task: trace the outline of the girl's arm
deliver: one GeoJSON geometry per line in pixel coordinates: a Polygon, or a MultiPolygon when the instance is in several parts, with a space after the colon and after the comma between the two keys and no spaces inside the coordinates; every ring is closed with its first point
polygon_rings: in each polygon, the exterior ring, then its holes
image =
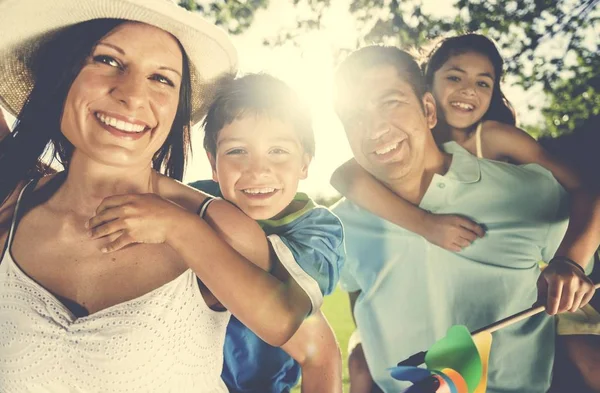
{"type": "MultiPolygon", "coordinates": [[[[600,243],[600,196],[589,191],[583,185],[579,175],[573,169],[550,154],[530,136],[522,130],[502,123],[486,121],[482,138],[485,155],[493,159],[507,158],[519,164],[536,163],[548,169],[570,194],[570,218],[567,231],[554,257],[565,257],[584,268],[592,258],[600,243]]],[[[543,301],[551,314],[568,310],[573,311],[588,303],[595,291],[588,278],[568,264],[562,263],[546,268],[538,281],[539,297],[538,301],[543,301]]]]}
{"type": "Polygon", "coordinates": [[[337,169],[331,177],[331,185],[339,192],[358,205],[374,214],[408,230],[422,236],[430,242],[451,251],[457,252],[472,243],[475,239],[484,235],[483,228],[467,218],[456,215],[436,215],[421,209],[396,195],[373,177],[352,158],[337,169]]]}
{"type": "Polygon", "coordinates": [[[319,311],[305,320],[293,337],[281,348],[300,364],[302,371],[302,381],[301,388],[302,393],[342,393],[342,370],[341,353],[333,331],[321,311],[319,311]]]}
{"type": "Polygon", "coordinates": [[[533,163],[538,164],[551,171],[554,176],[569,193],[571,197],[571,210],[569,226],[564,238],[555,255],[565,256],[575,261],[584,268],[600,244],[600,199],[598,195],[591,192],[584,185],[578,173],[568,165],[552,155],[523,130],[501,123],[493,121],[485,121],[481,140],[484,146],[484,155],[492,159],[502,159],[506,158],[518,164],[526,164],[533,163]]]}

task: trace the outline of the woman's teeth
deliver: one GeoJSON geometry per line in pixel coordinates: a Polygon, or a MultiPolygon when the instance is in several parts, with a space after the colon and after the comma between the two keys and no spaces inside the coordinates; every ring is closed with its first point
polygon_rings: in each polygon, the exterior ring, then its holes
{"type": "Polygon", "coordinates": [[[468,110],[470,111],[474,109],[474,107],[473,105],[461,102],[451,102],[450,104],[455,107],[457,107],[461,109],[468,110]]]}
{"type": "Polygon", "coordinates": [[[144,131],[146,127],[142,125],[135,124],[126,122],[122,120],[120,120],[101,114],[96,114],[96,117],[103,123],[107,125],[115,128],[121,131],[126,132],[138,133],[144,131]]]}
{"type": "Polygon", "coordinates": [[[257,195],[255,194],[266,194],[271,193],[275,191],[275,188],[255,188],[253,189],[247,189],[241,190],[245,193],[257,195]]]}
{"type": "Polygon", "coordinates": [[[398,143],[396,143],[391,145],[390,145],[379,150],[377,150],[374,152],[378,155],[382,155],[387,153],[397,148],[398,147],[398,143]]]}

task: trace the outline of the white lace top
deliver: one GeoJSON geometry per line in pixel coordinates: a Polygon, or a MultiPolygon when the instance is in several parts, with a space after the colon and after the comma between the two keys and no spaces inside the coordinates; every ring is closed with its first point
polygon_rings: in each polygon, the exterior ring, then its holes
{"type": "Polygon", "coordinates": [[[201,294],[195,274],[189,269],[170,282],[140,297],[108,308],[78,319],[50,293],[23,272],[9,253],[17,219],[13,220],[4,254],[0,262],[0,392],[160,392],[195,393],[208,392],[223,393],[228,391],[220,377],[223,361],[223,346],[226,328],[230,316],[229,312],[216,312],[208,308],[201,294]]]}

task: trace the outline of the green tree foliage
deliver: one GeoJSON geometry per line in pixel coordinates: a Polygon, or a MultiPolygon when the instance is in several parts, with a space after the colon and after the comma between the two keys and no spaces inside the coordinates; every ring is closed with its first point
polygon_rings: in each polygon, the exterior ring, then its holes
{"type": "MultiPolygon", "coordinates": [[[[516,78],[516,82],[526,90],[536,85],[542,86],[548,101],[542,111],[546,124],[536,125],[534,133],[556,135],[570,132],[578,127],[591,116],[599,113],[600,103],[598,39],[600,33],[598,0],[456,0],[453,5],[454,14],[449,17],[439,18],[426,13],[421,0],[350,0],[350,10],[362,25],[364,33],[357,45],[376,42],[396,45],[406,48],[423,45],[435,37],[474,31],[480,32],[494,39],[499,45],[506,62],[507,73],[516,78]]],[[[312,19],[303,17],[298,22],[297,31],[284,33],[278,40],[266,41],[272,44],[279,44],[301,34],[302,29],[319,28],[323,10],[331,0],[294,0],[296,4],[303,3],[312,7],[315,12],[312,19]]]]}
{"type": "Polygon", "coordinates": [[[179,4],[189,10],[202,13],[203,16],[224,28],[232,34],[238,34],[242,33],[251,25],[254,20],[254,14],[259,9],[267,7],[269,0],[219,0],[213,1],[191,0],[180,0],[179,4]]]}

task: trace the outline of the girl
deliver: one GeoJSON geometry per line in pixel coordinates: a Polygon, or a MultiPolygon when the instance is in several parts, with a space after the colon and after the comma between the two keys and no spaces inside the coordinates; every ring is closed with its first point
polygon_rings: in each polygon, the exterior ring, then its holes
{"type": "MultiPolygon", "coordinates": [[[[444,39],[431,53],[425,68],[425,80],[437,103],[438,124],[432,131],[438,145],[454,140],[472,154],[480,158],[504,161],[520,165],[534,163],[541,165],[550,170],[559,182],[571,193],[573,209],[577,209],[571,221],[585,229],[595,199],[583,191],[579,176],[566,165],[550,155],[528,134],[515,126],[515,114],[500,88],[503,66],[503,61],[494,43],[486,37],[475,33],[444,39]]],[[[369,176],[352,158],[336,170],[332,176],[331,183],[339,192],[366,209],[398,225],[421,235],[432,243],[449,250],[457,252],[485,234],[483,228],[467,218],[453,215],[433,215],[399,199],[369,176]]],[[[582,255],[591,254],[582,250],[594,249],[594,234],[580,237],[571,259],[578,261],[582,255]]],[[[556,254],[563,255],[565,250],[561,247],[556,254]]]]}

